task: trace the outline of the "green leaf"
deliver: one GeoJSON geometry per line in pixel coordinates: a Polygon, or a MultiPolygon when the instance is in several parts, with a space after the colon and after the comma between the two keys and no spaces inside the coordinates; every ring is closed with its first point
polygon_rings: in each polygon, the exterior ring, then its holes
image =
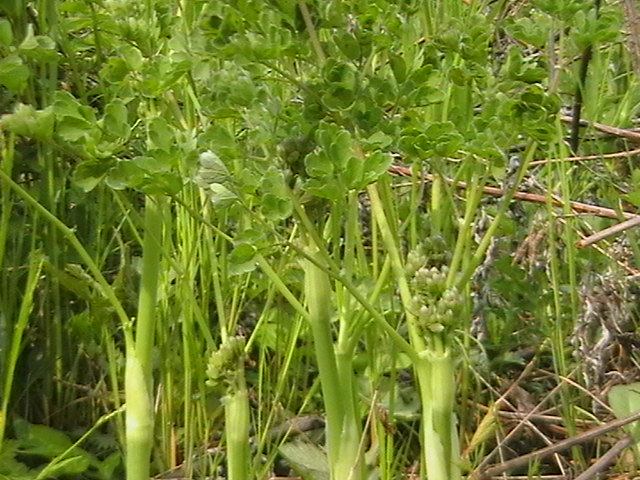
{"type": "Polygon", "coordinates": [[[218,183],[213,183],[205,190],[208,196],[213,203],[218,206],[222,207],[230,205],[235,202],[238,198],[236,194],[223,185],[218,183]]]}
{"type": "Polygon", "coordinates": [[[94,125],[90,122],[82,118],[69,116],[67,117],[63,117],[58,123],[56,127],[56,133],[63,139],[69,142],[73,143],[81,141],[89,141],[95,133],[94,130],[94,125]]]}
{"type": "Polygon", "coordinates": [[[363,145],[367,146],[371,148],[386,148],[390,146],[393,142],[393,138],[390,136],[380,131],[374,133],[368,138],[362,141],[363,145]]]}
{"type": "MultiPolygon", "coordinates": [[[[43,425],[39,425],[31,424],[21,418],[16,418],[14,422],[14,427],[18,441],[20,441],[22,454],[39,455],[51,459],[61,454],[70,448],[73,443],[65,433],[43,425]]],[[[81,452],[86,453],[77,447],[73,449],[75,455],[81,452]]]]}
{"type": "Polygon", "coordinates": [[[337,33],[334,38],[334,41],[342,53],[350,60],[357,60],[361,58],[361,50],[359,42],[354,35],[342,30],[337,33]]]}
{"type": "Polygon", "coordinates": [[[334,173],[334,165],[330,158],[323,152],[313,152],[305,157],[305,170],[310,177],[318,177],[329,176],[334,173]]]}
{"type": "Polygon", "coordinates": [[[96,160],[90,160],[80,163],[75,169],[73,177],[73,183],[86,192],[93,190],[104,177],[113,164],[113,162],[94,159],[96,160]]]}
{"type": "Polygon", "coordinates": [[[174,132],[167,122],[163,117],[154,117],[149,123],[147,127],[148,139],[148,148],[169,151],[175,143],[174,132]]]}
{"type": "Polygon", "coordinates": [[[22,93],[28,84],[28,81],[31,75],[29,68],[24,64],[22,59],[17,54],[11,54],[0,61],[0,85],[4,86],[11,91],[15,93],[22,93]]]}
{"type": "MultiPolygon", "coordinates": [[[[630,384],[613,386],[610,390],[608,395],[609,403],[616,417],[621,418],[628,416],[640,410],[640,382],[636,382],[630,384]]],[[[640,424],[636,421],[624,427],[636,442],[640,442],[640,424]]]]}
{"type": "Polygon", "coordinates": [[[2,115],[0,118],[0,128],[5,129],[14,133],[20,135],[37,140],[46,141],[50,140],[53,134],[55,119],[55,115],[52,107],[48,107],[43,110],[37,110],[31,105],[18,104],[14,113],[2,115]]]}
{"type": "Polygon", "coordinates": [[[128,111],[124,101],[117,99],[109,103],[105,108],[105,113],[101,121],[101,125],[103,130],[109,138],[119,138],[123,140],[130,134],[130,127],[128,121],[128,111]]]}
{"type": "Polygon", "coordinates": [[[127,188],[135,188],[143,182],[145,177],[145,171],[133,161],[129,160],[118,160],[115,164],[109,171],[105,179],[105,183],[111,188],[117,190],[121,190],[127,188]]]}
{"type": "Polygon", "coordinates": [[[12,44],[14,38],[12,29],[10,21],[6,18],[0,18],[0,45],[4,46],[8,46],[12,44]]]}
{"type": "Polygon", "coordinates": [[[293,209],[291,199],[284,197],[280,197],[270,193],[267,193],[263,195],[260,207],[262,213],[270,220],[280,220],[288,218],[291,214],[293,209]]]}
{"type": "Polygon", "coordinates": [[[337,180],[310,178],[305,184],[304,188],[308,193],[331,200],[337,200],[346,193],[346,189],[344,185],[337,180]]]}
{"type": "Polygon", "coordinates": [[[310,442],[296,441],[287,443],[279,447],[279,452],[303,478],[311,480],[329,480],[330,474],[328,460],[325,452],[315,444],[310,442]]]}
{"type": "Polygon", "coordinates": [[[346,167],[342,175],[345,181],[346,186],[350,189],[361,188],[362,184],[364,168],[364,161],[361,159],[355,157],[351,157],[347,162],[346,167]]]}
{"type": "Polygon", "coordinates": [[[227,183],[231,181],[231,176],[226,166],[216,154],[210,151],[206,151],[201,154],[198,159],[200,166],[194,178],[195,183],[198,184],[201,188],[205,188],[214,183],[227,183]]]}
{"type": "Polygon", "coordinates": [[[230,269],[229,270],[230,274],[237,275],[252,272],[256,267],[255,256],[257,253],[257,249],[254,245],[247,243],[240,243],[232,250],[229,256],[230,269]]]}
{"type": "Polygon", "coordinates": [[[329,109],[340,111],[349,109],[353,104],[356,98],[353,90],[337,85],[330,87],[322,97],[323,104],[329,109]]]}
{"type": "Polygon", "coordinates": [[[353,144],[350,133],[345,130],[339,130],[334,136],[327,150],[327,154],[336,167],[336,169],[341,171],[345,169],[353,154],[353,144]]]}
{"type": "Polygon", "coordinates": [[[364,165],[363,182],[363,187],[378,180],[378,178],[387,172],[393,161],[392,157],[389,153],[380,151],[375,151],[366,158],[364,165]]]}
{"type": "Polygon", "coordinates": [[[119,56],[124,60],[125,64],[130,71],[138,72],[142,70],[144,59],[142,54],[140,50],[133,46],[123,43],[121,47],[119,52],[119,56]]]}
{"type": "Polygon", "coordinates": [[[398,84],[402,83],[406,80],[407,76],[407,68],[406,63],[403,57],[397,54],[392,54],[389,60],[392,71],[395,79],[398,84]]]}
{"type": "Polygon", "coordinates": [[[56,60],[58,54],[57,54],[55,42],[49,37],[44,35],[40,35],[34,36],[32,29],[29,29],[26,37],[20,45],[19,50],[23,55],[31,59],[39,61],[51,61],[56,60]]]}

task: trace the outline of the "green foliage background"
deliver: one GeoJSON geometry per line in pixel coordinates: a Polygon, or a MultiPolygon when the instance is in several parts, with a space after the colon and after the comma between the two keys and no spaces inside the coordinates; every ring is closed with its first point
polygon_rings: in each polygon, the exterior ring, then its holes
{"type": "MultiPolygon", "coordinates": [[[[581,293],[595,275],[625,276],[608,254],[575,248],[581,230],[605,228],[610,220],[573,217],[570,199],[613,207],[638,205],[638,171],[634,157],[592,162],[546,162],[521,172],[531,182],[517,185],[519,166],[530,161],[569,157],[568,130],[559,117],[581,94],[583,118],[619,127],[634,127],[640,94],[622,6],[618,2],[562,1],[251,1],[6,0],[0,7],[0,143],[3,180],[0,196],[0,362],[1,396],[0,475],[33,479],[71,446],[81,452],[46,475],[117,479],[123,469],[124,421],[121,415],[127,324],[119,321],[111,297],[69,239],[75,236],[98,268],[129,318],[137,316],[146,201],[156,198],[162,223],[159,282],[153,345],[155,432],[151,460],[154,475],[182,464],[187,474],[206,475],[224,462],[225,454],[204,455],[206,448],[218,444],[224,419],[220,393],[207,385],[208,354],[235,334],[245,336],[252,433],[261,453],[251,452],[251,475],[266,479],[280,453],[266,433],[292,416],[323,410],[306,314],[301,245],[315,230],[338,268],[331,273],[335,335],[356,333],[352,352],[361,420],[373,422],[382,438],[377,446],[370,435],[366,449],[387,460],[370,462],[382,478],[395,478],[412,465],[418,441],[414,387],[399,381],[409,362],[373,324],[346,285],[353,286],[402,337],[408,332],[378,227],[361,204],[367,185],[376,184],[403,257],[422,247],[431,266],[447,265],[465,303],[454,330],[458,388],[457,413],[467,469],[477,467],[494,440],[477,443],[474,434],[484,414],[476,407],[498,398],[497,385],[524,362],[517,352],[536,345],[551,379],[531,388],[546,390],[563,375],[592,388],[570,342],[585,307],[581,293]],[[546,205],[513,205],[481,199],[484,185],[534,190],[547,196],[546,205]],[[70,230],[65,233],[5,180],[9,178],[70,230]],[[413,177],[400,181],[386,173],[396,159],[413,169],[413,177]],[[483,335],[472,338],[473,317],[485,319],[483,335]],[[579,74],[586,50],[591,52],[586,78],[579,74]],[[455,189],[445,178],[468,183],[467,191],[455,189]],[[435,176],[433,182],[420,182],[421,172],[435,176]],[[389,419],[375,416],[381,405],[389,419]],[[344,328],[349,315],[359,321],[344,328]]],[[[565,384],[552,399],[570,434],[593,407],[583,393],[565,384]]],[[[626,149],[626,142],[585,128],[577,155],[596,155],[626,149]]],[[[589,461],[574,453],[579,466],[589,461]]]]}

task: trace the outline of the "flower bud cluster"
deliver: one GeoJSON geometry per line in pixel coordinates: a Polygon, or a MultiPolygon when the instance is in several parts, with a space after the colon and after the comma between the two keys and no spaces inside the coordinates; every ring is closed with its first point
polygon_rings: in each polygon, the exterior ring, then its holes
{"type": "MultiPolygon", "coordinates": [[[[440,333],[456,324],[462,309],[462,300],[457,289],[453,287],[447,288],[446,282],[448,274],[448,267],[428,267],[424,265],[414,270],[411,281],[412,289],[414,294],[411,304],[411,311],[417,318],[420,326],[423,330],[433,333],[440,333]]],[[[407,267],[413,261],[412,270],[419,257],[410,255],[407,260],[407,267]]]]}
{"type": "Polygon", "coordinates": [[[211,353],[207,367],[207,385],[227,388],[233,385],[234,382],[243,368],[245,352],[244,353],[245,339],[241,336],[235,336],[229,338],[220,346],[218,350],[211,353]]]}

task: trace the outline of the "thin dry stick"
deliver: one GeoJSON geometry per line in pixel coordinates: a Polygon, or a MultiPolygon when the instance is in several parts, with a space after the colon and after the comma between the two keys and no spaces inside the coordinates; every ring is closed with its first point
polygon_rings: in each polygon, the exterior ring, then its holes
{"type": "MultiPolygon", "coordinates": [[[[627,219],[634,218],[639,216],[633,213],[624,211],[619,212],[614,209],[589,204],[580,202],[569,202],[569,206],[577,213],[585,213],[595,215],[600,217],[618,219],[621,217],[627,219]]],[[[524,192],[515,192],[514,199],[535,203],[546,203],[549,198],[545,195],[524,192]]],[[[388,172],[395,175],[407,177],[412,176],[410,168],[400,165],[394,164],[389,167],[388,172]]],[[[502,189],[497,187],[485,186],[482,191],[490,196],[501,197],[507,193],[502,189]]],[[[444,177],[444,181],[449,184],[461,189],[466,189],[468,185],[467,182],[455,181],[444,177]]],[[[565,203],[557,197],[553,196],[550,201],[554,206],[561,207],[565,203]]],[[[433,181],[435,177],[433,174],[423,173],[422,178],[428,181],[433,181]]]]}
{"type": "Polygon", "coordinates": [[[553,445],[491,467],[482,472],[475,471],[469,478],[471,480],[488,480],[493,476],[498,475],[512,469],[528,465],[530,462],[540,460],[548,456],[595,439],[611,431],[615,430],[635,421],[640,420],[640,411],[621,419],[617,419],[594,428],[578,435],[559,442],[553,445]]]}
{"type": "MultiPolygon", "coordinates": [[[[633,130],[614,127],[596,122],[592,122],[582,119],[579,122],[581,126],[590,127],[607,134],[620,137],[636,143],[640,143],[640,133],[633,130]]],[[[560,119],[564,122],[570,123],[573,122],[573,116],[561,115],[560,119]]]]}
{"type": "Polygon", "coordinates": [[[640,216],[636,216],[622,222],[602,230],[580,240],[576,244],[579,248],[585,247],[604,239],[622,232],[638,225],[640,225],[640,216]]]}
{"type": "Polygon", "coordinates": [[[605,454],[601,457],[590,467],[573,480],[590,480],[597,477],[598,474],[606,469],[610,464],[614,462],[619,455],[628,447],[634,443],[634,439],[630,436],[626,436],[620,440],[605,454]]]}
{"type": "MultiPolygon", "coordinates": [[[[537,413],[545,402],[558,390],[561,388],[561,384],[557,384],[550,392],[546,394],[544,399],[537,404],[531,411],[526,413],[519,424],[514,427],[502,440],[500,444],[495,447],[481,462],[476,469],[476,472],[481,472],[484,468],[499,451],[504,444],[505,444],[513,437],[526,425],[530,424],[529,420],[531,416],[537,413]]],[[[473,478],[472,474],[471,478],[473,478]]]]}
{"type": "Polygon", "coordinates": [[[606,159],[612,159],[628,157],[640,154],[640,148],[634,150],[594,155],[576,156],[557,159],[549,159],[537,160],[530,162],[529,166],[531,167],[553,163],[570,162],[586,161],[606,159]]]}

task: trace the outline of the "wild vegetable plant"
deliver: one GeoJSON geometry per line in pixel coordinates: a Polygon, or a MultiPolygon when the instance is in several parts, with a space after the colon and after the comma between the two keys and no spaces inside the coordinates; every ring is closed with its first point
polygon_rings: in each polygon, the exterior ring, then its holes
{"type": "MultiPolygon", "coordinates": [[[[309,478],[394,478],[418,467],[429,480],[457,479],[481,460],[489,435],[470,437],[478,425],[478,401],[490,405],[485,424],[496,425],[493,386],[519,344],[548,337],[556,381],[574,374],[567,339],[579,314],[581,272],[607,264],[603,258],[574,247],[582,220],[572,216],[569,200],[590,195],[614,205],[620,197],[637,205],[636,170],[631,162],[629,187],[602,178],[620,178],[616,162],[603,163],[598,175],[574,162],[543,162],[575,153],[605,153],[620,147],[609,137],[577,142],[586,132],[574,121],[567,144],[559,113],[562,103],[589,119],[628,127],[640,95],[621,36],[621,8],[610,2],[356,2],[272,1],[258,9],[250,2],[66,2],[39,2],[37,10],[18,0],[0,5],[0,154],[0,264],[2,271],[0,451],[12,469],[2,475],[79,475],[139,479],[177,467],[186,476],[209,475],[224,462],[230,478],[267,477],[280,455],[309,478]],[[28,472],[15,453],[36,438],[58,438],[40,472],[28,472]],[[326,442],[277,427],[315,410],[326,415],[326,442]],[[546,205],[527,208],[513,201],[523,182],[546,195],[546,205]],[[527,244],[525,268],[510,259],[515,243],[527,244]],[[61,435],[25,424],[20,415],[70,433],[61,435]],[[318,455],[312,467],[291,455],[296,449],[318,455]],[[502,189],[498,200],[486,200],[488,185],[502,189]]],[[[558,401],[567,427],[574,431],[584,404],[566,384],[558,401]]],[[[29,451],[42,453],[43,441],[35,442],[29,451]]]]}

